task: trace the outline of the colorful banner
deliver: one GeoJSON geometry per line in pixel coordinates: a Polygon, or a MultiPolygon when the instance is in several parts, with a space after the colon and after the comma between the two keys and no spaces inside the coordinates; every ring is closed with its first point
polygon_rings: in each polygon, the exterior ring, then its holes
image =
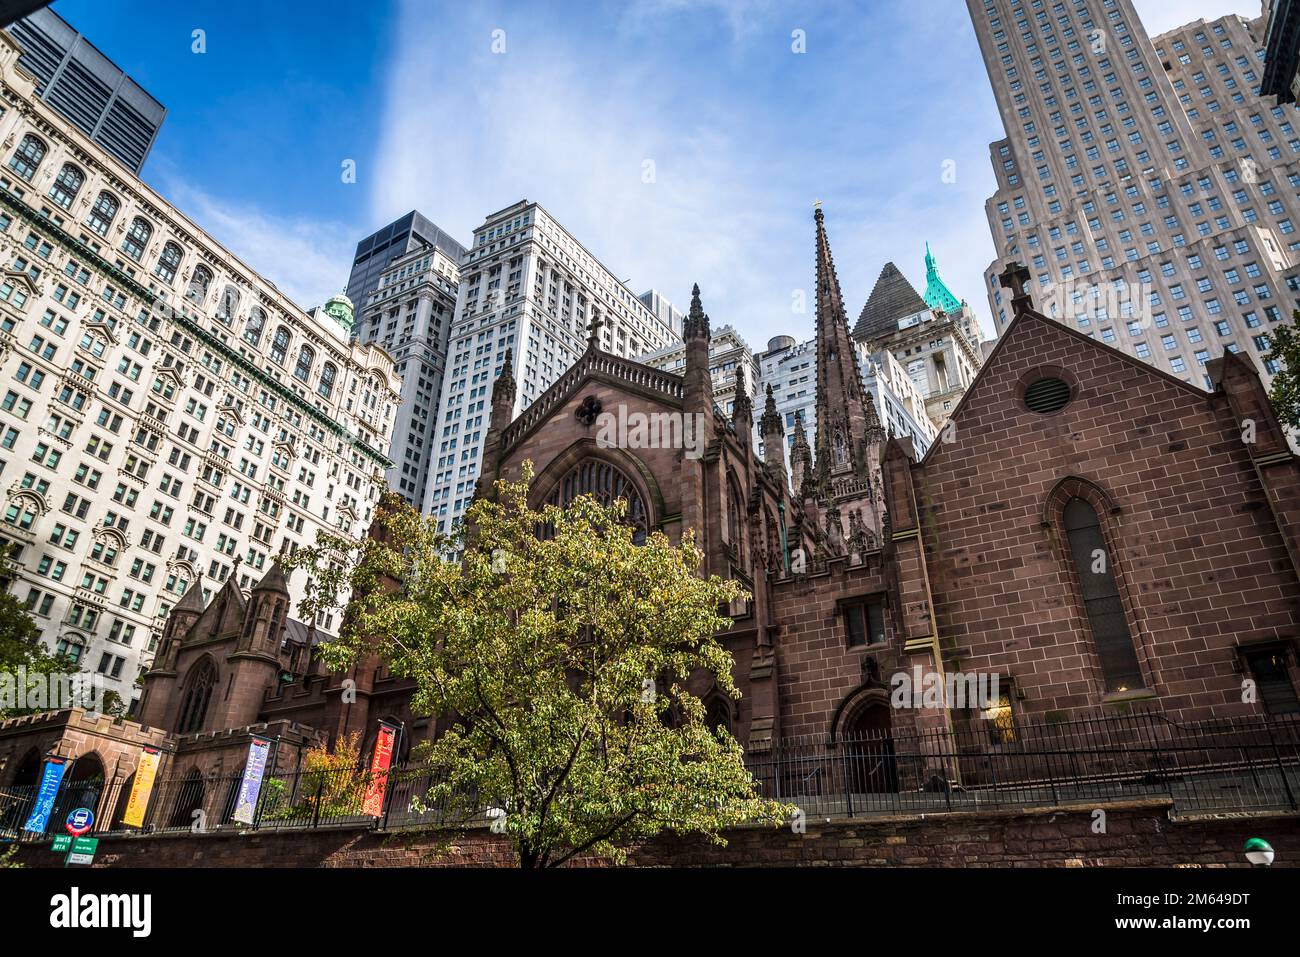
{"type": "Polygon", "coordinates": [[[26,831],[42,834],[46,831],[51,813],[65,773],[70,764],[68,759],[53,757],[46,760],[44,767],[42,779],[35,804],[24,827],[26,831]]]}
{"type": "Polygon", "coordinates": [[[135,774],[132,788],[122,823],[134,827],[143,827],[145,814],[156,778],[161,756],[159,750],[145,747],[142,751],[135,774]]]}
{"type": "Polygon", "coordinates": [[[269,739],[254,737],[250,742],[248,755],[232,820],[249,825],[253,824],[271,742],[269,739]]]}
{"type": "Polygon", "coordinates": [[[387,772],[391,764],[397,730],[395,726],[380,722],[370,770],[370,779],[363,806],[363,814],[378,818],[382,815],[388,780],[387,772]]]}

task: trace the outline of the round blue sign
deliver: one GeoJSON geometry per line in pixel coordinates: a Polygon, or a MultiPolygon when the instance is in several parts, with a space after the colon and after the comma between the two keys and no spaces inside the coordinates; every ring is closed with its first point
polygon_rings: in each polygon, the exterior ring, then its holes
{"type": "Polygon", "coordinates": [[[94,813],[89,809],[84,807],[73,810],[68,816],[66,822],[66,830],[75,837],[79,837],[89,832],[94,824],[94,813]]]}

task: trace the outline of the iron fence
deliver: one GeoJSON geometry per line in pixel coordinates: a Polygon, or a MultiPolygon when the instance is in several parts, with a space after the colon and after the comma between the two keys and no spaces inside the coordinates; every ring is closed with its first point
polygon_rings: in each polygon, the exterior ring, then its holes
{"type": "MultiPolygon", "coordinates": [[[[1300,810],[1300,715],[1258,716],[1179,724],[1155,712],[1054,722],[1039,720],[1000,724],[974,719],[958,729],[915,733],[864,733],[831,740],[818,736],[784,739],[763,750],[750,748],[744,759],[761,793],[795,805],[811,816],[837,817],[984,809],[1071,806],[1141,798],[1171,799],[1175,814],[1300,810]]],[[[243,774],[208,777],[195,772],[160,776],[155,783],[140,827],[124,824],[131,785],[123,781],[105,789],[101,780],[65,782],[43,834],[25,831],[40,785],[0,787],[0,840],[40,840],[62,832],[68,812],[80,806],[96,809],[95,834],[341,827],[401,828],[483,821],[492,802],[479,795],[461,792],[434,804],[426,796],[439,779],[428,766],[401,766],[375,776],[367,769],[336,768],[265,775],[254,807],[237,816],[243,774]],[[375,790],[383,792],[377,815],[365,806],[375,790]]]]}
{"type": "Polygon", "coordinates": [[[807,813],[831,817],[1001,808],[1062,806],[1141,798],[1172,799],[1175,814],[1297,810],[1300,793],[1300,715],[1257,716],[1180,724],[1154,712],[1061,721],[1025,720],[1003,725],[976,719],[957,729],[906,734],[879,732],[850,735],[831,741],[822,736],[781,740],[764,752],[749,751],[745,760],[764,795],[793,803],[807,813]]]}

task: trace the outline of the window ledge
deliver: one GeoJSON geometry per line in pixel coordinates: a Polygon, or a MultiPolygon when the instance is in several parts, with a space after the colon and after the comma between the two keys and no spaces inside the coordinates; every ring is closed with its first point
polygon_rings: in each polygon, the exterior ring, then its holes
{"type": "Polygon", "coordinates": [[[1107,704],[1139,700],[1152,699],[1158,697],[1157,692],[1148,688],[1137,688],[1125,691],[1111,692],[1103,695],[1101,700],[1103,704],[1107,704]]]}

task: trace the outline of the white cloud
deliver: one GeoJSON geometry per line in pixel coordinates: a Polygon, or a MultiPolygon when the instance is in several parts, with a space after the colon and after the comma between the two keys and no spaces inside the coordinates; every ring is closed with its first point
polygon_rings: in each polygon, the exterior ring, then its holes
{"type": "Polygon", "coordinates": [[[281,292],[304,309],[323,303],[328,296],[341,291],[349,271],[357,237],[354,228],[345,224],[324,222],[307,218],[270,215],[259,208],[216,198],[180,178],[164,172],[162,193],[179,209],[259,274],[275,284],[281,292]]]}
{"type": "Polygon", "coordinates": [[[1159,34],[1199,19],[1212,20],[1231,14],[1238,14],[1251,20],[1261,15],[1261,0],[1135,0],[1135,7],[1149,35],[1153,38],[1159,34]]]}
{"type": "MultiPolygon", "coordinates": [[[[539,202],[636,293],[654,286],[684,309],[692,282],[698,281],[715,324],[736,323],[749,332],[756,314],[789,313],[789,289],[773,294],[769,279],[784,249],[773,236],[773,224],[791,218],[776,199],[788,171],[769,168],[740,137],[747,127],[732,103],[709,103],[679,88],[671,70],[643,59],[623,61],[583,47],[563,33],[505,21],[507,54],[489,53],[490,18],[437,23],[448,48],[473,50],[454,65],[426,49],[434,15],[418,3],[405,9],[401,44],[392,76],[372,192],[372,216],[378,223],[415,207],[465,242],[487,213],[524,198],[539,202]],[[446,82],[452,72],[468,77],[467,82],[446,82]]],[[[811,221],[800,224],[801,267],[811,269],[811,221]]],[[[811,196],[802,211],[811,214],[811,196]]]]}

